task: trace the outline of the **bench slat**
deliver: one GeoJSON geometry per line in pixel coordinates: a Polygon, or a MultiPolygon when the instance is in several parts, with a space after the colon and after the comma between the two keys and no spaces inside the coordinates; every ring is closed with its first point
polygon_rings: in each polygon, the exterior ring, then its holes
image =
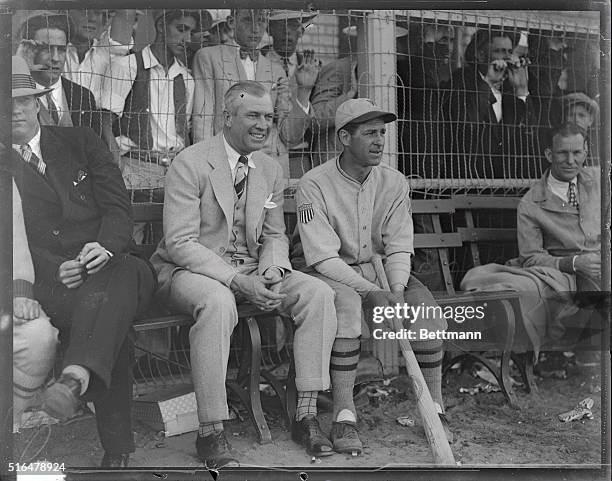
{"type": "Polygon", "coordinates": [[[442,248],[461,247],[462,243],[461,236],[459,233],[432,233],[428,234],[414,234],[414,239],[413,244],[415,248],[442,248]]]}
{"type": "Polygon", "coordinates": [[[512,197],[498,197],[476,196],[453,196],[451,201],[455,208],[463,210],[468,209],[472,210],[487,209],[492,209],[515,210],[520,202],[520,198],[512,197]]]}
{"type": "Polygon", "coordinates": [[[449,214],[455,212],[455,207],[451,199],[433,199],[429,200],[425,199],[417,199],[415,200],[411,200],[411,209],[413,214],[449,214]]]}
{"type": "Polygon", "coordinates": [[[487,241],[504,242],[517,242],[517,236],[516,229],[504,228],[475,228],[471,227],[465,228],[461,227],[456,229],[461,237],[462,241],[467,242],[483,242],[487,241]]]}
{"type": "Polygon", "coordinates": [[[163,204],[159,203],[132,203],[132,210],[133,218],[134,222],[161,222],[163,218],[163,204]]]}

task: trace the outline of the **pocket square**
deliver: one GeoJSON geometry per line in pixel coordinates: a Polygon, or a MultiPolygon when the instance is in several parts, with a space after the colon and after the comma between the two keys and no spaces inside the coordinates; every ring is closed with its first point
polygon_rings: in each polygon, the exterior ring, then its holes
{"type": "Polygon", "coordinates": [[[88,173],[82,170],[79,170],[78,172],[76,181],[73,181],[73,185],[76,186],[84,180],[87,177],[88,173]]]}
{"type": "Polygon", "coordinates": [[[277,204],[271,200],[273,196],[273,194],[271,193],[266,200],[264,204],[264,208],[267,209],[277,208],[277,204]]]}

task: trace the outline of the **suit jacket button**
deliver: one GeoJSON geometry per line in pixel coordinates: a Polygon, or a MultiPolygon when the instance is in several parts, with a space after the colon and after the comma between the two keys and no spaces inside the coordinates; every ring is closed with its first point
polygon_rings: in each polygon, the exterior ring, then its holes
{"type": "Polygon", "coordinates": [[[80,197],[81,200],[84,201],[86,200],[86,198],[84,194],[81,194],[80,197]]]}
{"type": "Polygon", "coordinates": [[[58,236],[60,232],[59,230],[53,230],[52,233],[54,236],[58,236]]]}
{"type": "Polygon", "coordinates": [[[225,251],[225,248],[221,247],[220,246],[219,251],[222,255],[225,251]]]}

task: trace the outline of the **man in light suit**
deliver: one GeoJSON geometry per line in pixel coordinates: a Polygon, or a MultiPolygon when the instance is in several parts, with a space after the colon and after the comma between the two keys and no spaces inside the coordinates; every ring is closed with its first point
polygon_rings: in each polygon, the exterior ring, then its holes
{"type": "Polygon", "coordinates": [[[292,431],[293,439],[305,445],[309,453],[320,456],[333,454],[331,444],[321,431],[316,416],[317,391],[329,388],[329,366],[331,349],[336,330],[336,320],[332,290],[322,282],[292,269],[288,257],[288,245],[283,216],[283,181],[280,167],[261,150],[272,130],[273,114],[272,102],[265,86],[255,81],[243,81],[232,86],[225,95],[224,128],[219,135],[185,149],[175,159],[168,172],[163,216],[164,238],[152,258],[160,284],[160,293],[173,308],[193,316],[196,321],[190,332],[191,360],[200,424],[196,445],[198,456],[208,466],[220,467],[235,460],[224,433],[222,421],[229,418],[224,381],[226,376],[231,334],[238,321],[236,302],[245,299],[265,311],[277,310],[295,320],[294,350],[298,396],[297,412],[292,431]]]}
{"type": "Polygon", "coordinates": [[[310,79],[309,70],[303,71],[296,77],[297,93],[292,95],[287,74],[282,64],[260,55],[258,48],[267,26],[268,12],[264,10],[241,10],[232,10],[232,14],[228,18],[228,23],[235,32],[235,43],[205,47],[197,52],[194,58],[192,69],[195,82],[195,89],[192,116],[192,127],[194,142],[208,140],[221,132],[224,126],[224,94],[233,83],[244,80],[255,80],[263,84],[272,97],[275,113],[275,117],[271,133],[263,150],[279,162],[283,169],[283,177],[289,179],[289,161],[288,148],[302,143],[306,130],[310,124],[309,94],[315,79],[310,79]]]}

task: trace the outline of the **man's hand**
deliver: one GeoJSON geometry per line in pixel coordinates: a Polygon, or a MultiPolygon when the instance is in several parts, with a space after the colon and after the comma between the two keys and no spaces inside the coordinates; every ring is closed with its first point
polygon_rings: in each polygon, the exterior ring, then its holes
{"type": "Polygon", "coordinates": [[[528,85],[528,62],[525,58],[521,58],[514,56],[512,56],[507,69],[507,76],[514,89],[514,96],[525,96],[529,94],[528,85]]]}
{"type": "Polygon", "coordinates": [[[600,253],[595,252],[589,253],[581,254],[577,256],[574,264],[575,266],[576,273],[584,276],[593,278],[600,279],[601,275],[601,262],[600,253]]]}
{"type": "Polygon", "coordinates": [[[84,281],[84,268],[78,260],[70,260],[63,263],[59,266],[57,276],[58,280],[70,289],[79,287],[84,281]]]}
{"type": "Polygon", "coordinates": [[[306,90],[310,92],[314,86],[320,69],[320,62],[314,58],[314,50],[305,50],[302,59],[302,61],[297,67],[294,75],[298,88],[306,90]]]}
{"type": "Polygon", "coordinates": [[[271,266],[265,271],[264,276],[266,280],[270,281],[269,288],[272,292],[279,293],[282,285],[282,281],[283,277],[281,270],[277,267],[271,266]]]}
{"type": "Polygon", "coordinates": [[[249,301],[255,305],[260,309],[266,311],[270,311],[278,308],[286,295],[275,292],[267,288],[267,286],[278,283],[263,276],[249,276],[241,274],[237,274],[233,279],[230,287],[234,290],[240,292],[249,301]]]}
{"type": "Polygon", "coordinates": [[[13,313],[14,317],[20,320],[27,321],[35,319],[39,317],[40,313],[40,305],[36,300],[24,297],[15,297],[13,300],[13,313]]]}
{"type": "Polygon", "coordinates": [[[85,245],[78,256],[78,260],[85,269],[89,276],[98,272],[106,265],[110,258],[110,257],[107,251],[97,242],[90,242],[85,245]]]}

